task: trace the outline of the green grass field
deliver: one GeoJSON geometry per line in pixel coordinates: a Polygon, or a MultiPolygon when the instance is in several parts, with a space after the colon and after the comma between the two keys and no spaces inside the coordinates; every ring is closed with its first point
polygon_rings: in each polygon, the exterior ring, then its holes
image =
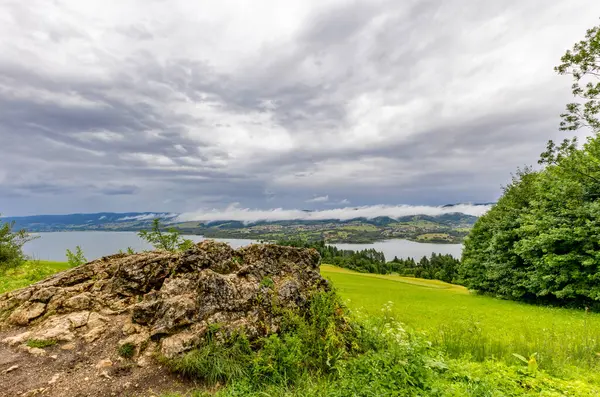
{"type": "Polygon", "coordinates": [[[375,232],[379,230],[379,228],[373,225],[367,224],[363,224],[365,225],[353,225],[345,226],[339,229],[347,230],[358,231],[375,232]]]}
{"type": "Polygon", "coordinates": [[[451,240],[451,236],[446,233],[425,233],[427,234],[422,234],[417,236],[417,240],[427,241],[430,240],[451,240]]]}
{"type": "Polygon", "coordinates": [[[5,292],[24,287],[47,277],[53,274],[70,268],[69,264],[65,262],[35,261],[30,261],[18,269],[9,270],[6,274],[0,276],[0,294],[5,292]]]}
{"type": "MultiPolygon", "coordinates": [[[[450,397],[467,396],[479,397],[522,396],[582,396],[600,395],[599,353],[600,315],[574,310],[538,307],[471,294],[465,288],[443,282],[405,277],[358,273],[322,264],[321,273],[331,281],[353,311],[371,318],[393,315],[410,329],[421,333],[435,346],[447,353],[449,370],[437,380],[442,395],[450,397]],[[527,365],[518,360],[512,353],[527,357],[537,352],[537,362],[542,370],[534,374],[527,372],[527,365]]],[[[23,287],[70,267],[67,263],[35,261],[0,276],[0,293],[23,287]]],[[[273,389],[272,396],[295,395],[329,395],[314,390],[328,385],[322,380],[314,384],[300,385],[297,394],[290,394],[284,389],[273,389]]],[[[224,389],[224,395],[240,395],[224,389]]]]}
{"type": "Polygon", "coordinates": [[[396,317],[411,328],[426,334],[428,339],[454,357],[470,356],[471,360],[480,361],[493,358],[515,364],[519,361],[512,353],[528,357],[535,352],[540,367],[557,374],[569,372],[575,367],[582,369],[598,369],[600,362],[600,314],[568,309],[540,307],[471,294],[465,288],[437,281],[425,280],[396,276],[375,275],[358,273],[324,264],[321,268],[322,275],[331,280],[343,298],[348,299],[350,307],[374,315],[381,312],[382,307],[389,302],[393,302],[392,309],[396,317]]]}

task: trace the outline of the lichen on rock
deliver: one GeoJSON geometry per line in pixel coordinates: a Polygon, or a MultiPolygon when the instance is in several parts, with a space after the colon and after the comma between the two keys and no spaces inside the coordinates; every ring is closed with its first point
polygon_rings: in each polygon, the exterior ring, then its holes
{"type": "Polygon", "coordinates": [[[168,358],[175,357],[199,345],[211,325],[218,324],[222,333],[243,332],[250,338],[259,338],[277,330],[280,325],[282,309],[304,310],[312,293],[327,289],[327,284],[319,274],[320,255],[313,249],[300,249],[267,244],[254,244],[234,251],[228,244],[205,240],[184,252],[177,253],[158,251],[127,255],[119,254],[102,258],[64,272],[23,289],[0,295],[0,330],[17,330],[21,333],[6,339],[6,343],[23,345],[28,338],[66,342],[79,341],[90,343],[116,333],[121,337],[119,344],[130,343],[135,346],[137,356],[152,347],[168,358]]]}

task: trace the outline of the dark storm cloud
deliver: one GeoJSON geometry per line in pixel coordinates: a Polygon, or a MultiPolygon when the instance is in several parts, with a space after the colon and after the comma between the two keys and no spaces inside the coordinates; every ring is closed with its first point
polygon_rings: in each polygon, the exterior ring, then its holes
{"type": "Polygon", "coordinates": [[[554,76],[552,69],[562,53],[596,21],[592,11],[600,11],[600,5],[583,0],[548,2],[536,0],[473,4],[469,1],[405,1],[299,2],[289,11],[277,2],[258,2],[243,15],[220,2],[199,5],[189,1],[155,2],[132,1],[119,7],[99,2],[16,0],[0,4],[0,97],[0,211],[12,213],[118,210],[193,211],[199,208],[226,207],[233,202],[248,208],[323,206],[327,205],[424,204],[494,200],[516,167],[535,162],[547,139],[556,137],[557,116],[568,99],[568,80],[554,76]],[[584,4],[589,11],[586,16],[573,10],[584,4]]]}

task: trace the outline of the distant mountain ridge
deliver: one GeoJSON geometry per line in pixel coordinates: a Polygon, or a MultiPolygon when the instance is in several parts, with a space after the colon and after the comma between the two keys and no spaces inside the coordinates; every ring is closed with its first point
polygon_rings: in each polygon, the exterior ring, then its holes
{"type": "Polygon", "coordinates": [[[122,213],[103,212],[99,213],[83,213],[59,215],[39,215],[15,217],[2,217],[0,220],[7,222],[15,222],[15,227],[20,229],[22,228],[32,232],[58,231],[77,230],[130,230],[142,228],[151,223],[153,219],[158,218],[163,219],[163,221],[168,222],[176,218],[179,214],[163,212],[132,212],[122,213]]]}
{"type": "Polygon", "coordinates": [[[119,229],[136,230],[151,224],[155,218],[161,219],[163,223],[173,225],[195,223],[209,227],[215,227],[231,229],[265,225],[284,225],[297,224],[314,225],[332,223],[348,224],[358,222],[382,226],[397,222],[408,222],[417,217],[422,220],[431,221],[451,226],[457,223],[473,224],[477,217],[459,212],[437,215],[411,215],[394,218],[383,216],[371,218],[360,217],[344,220],[334,219],[312,220],[283,220],[271,221],[263,220],[252,222],[234,220],[198,222],[178,222],[177,217],[181,214],[165,212],[128,212],[124,213],[102,212],[100,213],[80,213],[57,215],[40,215],[9,217],[0,217],[0,220],[7,222],[15,222],[15,228],[23,228],[32,232],[78,230],[110,230],[119,229]]]}
{"type": "Polygon", "coordinates": [[[178,213],[160,212],[132,212],[122,213],[102,212],[59,215],[40,215],[16,217],[5,217],[0,219],[9,222],[15,221],[15,227],[33,232],[78,231],[136,231],[149,227],[155,218],[160,218],[162,223],[179,229],[182,233],[201,235],[214,238],[236,238],[272,240],[298,238],[313,240],[323,239],[330,242],[365,243],[394,238],[402,238],[415,241],[441,243],[459,243],[466,236],[478,217],[458,212],[435,215],[411,215],[394,218],[383,216],[371,218],[361,217],[344,220],[333,219],[315,220],[284,220],[247,222],[234,220],[222,221],[180,221],[178,213]]]}

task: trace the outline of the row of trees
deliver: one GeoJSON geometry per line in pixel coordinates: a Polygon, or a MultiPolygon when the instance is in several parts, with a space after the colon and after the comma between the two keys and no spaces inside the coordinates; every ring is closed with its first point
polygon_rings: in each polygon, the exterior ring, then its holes
{"type": "Polygon", "coordinates": [[[575,138],[566,140],[558,145],[550,141],[539,162],[546,167],[539,171],[526,168],[518,171],[498,202],[489,212],[478,220],[465,243],[459,275],[471,289],[511,299],[533,302],[600,308],[600,123],[598,119],[600,86],[600,26],[588,31],[586,38],[565,54],[560,65],[556,69],[559,73],[572,75],[574,79],[573,94],[583,99],[582,103],[568,104],[560,129],[570,131],[585,127],[591,128],[592,132],[585,144],[579,145],[575,138]]]}
{"type": "Polygon", "coordinates": [[[457,277],[460,261],[450,255],[441,255],[433,253],[429,258],[424,256],[417,263],[413,258],[401,259],[395,257],[391,262],[387,262],[383,253],[374,249],[369,249],[358,251],[339,249],[322,241],[311,242],[302,240],[284,240],[276,243],[281,245],[316,249],[320,254],[324,263],[364,273],[385,274],[397,274],[406,276],[430,279],[437,279],[448,282],[459,282],[457,277]]]}
{"type": "Polygon", "coordinates": [[[428,279],[434,279],[456,284],[461,284],[458,274],[458,270],[460,265],[460,260],[448,254],[439,254],[433,253],[429,258],[425,256],[421,258],[417,263],[413,258],[401,259],[396,258],[387,264],[391,273],[395,273],[406,276],[428,279]]]}

